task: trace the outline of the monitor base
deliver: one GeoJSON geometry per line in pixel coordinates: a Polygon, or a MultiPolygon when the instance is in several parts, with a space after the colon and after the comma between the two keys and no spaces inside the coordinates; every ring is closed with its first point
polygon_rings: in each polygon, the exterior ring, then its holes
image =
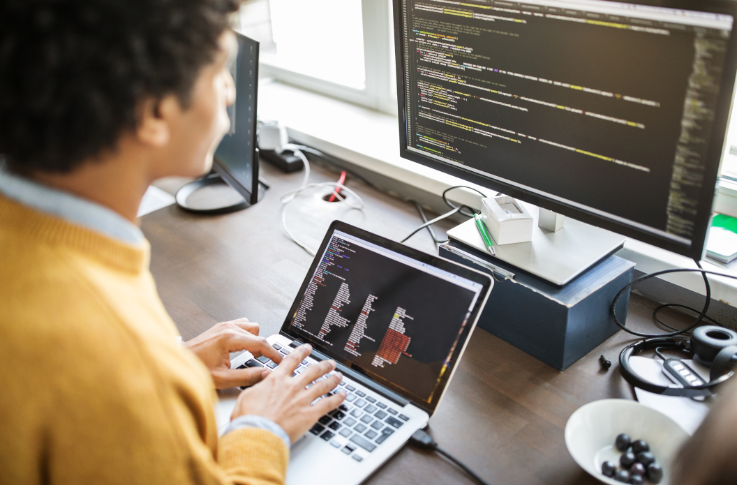
{"type": "MultiPolygon", "coordinates": [[[[594,265],[622,248],[626,237],[581,222],[570,218],[566,218],[565,225],[555,233],[538,227],[539,211],[537,206],[520,201],[533,217],[533,234],[531,242],[495,246],[496,258],[559,286],[565,285],[594,265]]],[[[485,253],[487,252],[473,220],[472,219],[448,231],[448,237],[465,244],[485,253]]],[[[494,258],[490,256],[492,262],[494,258]]]]}
{"type": "MultiPolygon", "coordinates": [[[[224,214],[246,209],[252,205],[243,198],[236,190],[231,187],[221,178],[219,174],[213,172],[209,174],[191,182],[185,185],[178,190],[175,198],[177,205],[181,208],[189,212],[207,215],[224,214]],[[205,202],[202,206],[194,205],[189,202],[189,198],[198,191],[208,187],[215,188],[219,191],[224,192],[216,199],[222,199],[213,203],[205,202]]],[[[258,201],[262,199],[268,185],[259,180],[258,201]]]]}

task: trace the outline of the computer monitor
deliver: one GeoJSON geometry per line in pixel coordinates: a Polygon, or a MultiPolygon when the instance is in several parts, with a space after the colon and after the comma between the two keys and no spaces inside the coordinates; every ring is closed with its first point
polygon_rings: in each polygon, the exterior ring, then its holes
{"type": "Polygon", "coordinates": [[[694,258],[702,257],[732,98],[737,56],[733,27],[737,3],[724,1],[659,1],[656,6],[640,2],[528,0],[394,0],[394,12],[401,156],[483,186],[580,220],[694,258]]]}
{"type": "Polygon", "coordinates": [[[239,33],[236,33],[238,48],[237,58],[231,65],[231,72],[236,88],[236,102],[228,108],[231,124],[230,129],[217,148],[214,157],[213,169],[231,186],[240,193],[249,204],[257,203],[264,190],[259,186],[259,164],[256,137],[256,117],[258,74],[259,43],[239,33]]]}

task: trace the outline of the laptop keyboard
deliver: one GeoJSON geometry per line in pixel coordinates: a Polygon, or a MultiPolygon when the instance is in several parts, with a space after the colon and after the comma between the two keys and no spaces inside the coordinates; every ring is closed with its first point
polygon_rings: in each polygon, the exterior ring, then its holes
{"type": "MultiPolygon", "coordinates": [[[[309,432],[358,462],[363,461],[365,452],[371,453],[386,440],[410,418],[393,408],[394,404],[378,395],[358,388],[357,385],[344,376],[338,387],[329,393],[315,400],[313,404],[322,398],[343,390],[348,394],[339,408],[321,417],[309,432]]],[[[266,357],[262,356],[248,361],[238,368],[257,367],[276,368],[277,364],[266,357]]],[[[315,362],[311,359],[303,360],[293,375],[300,373],[315,362]]],[[[278,344],[272,346],[283,355],[289,354],[292,349],[278,344]]],[[[313,381],[308,387],[317,382],[313,381]]]]}

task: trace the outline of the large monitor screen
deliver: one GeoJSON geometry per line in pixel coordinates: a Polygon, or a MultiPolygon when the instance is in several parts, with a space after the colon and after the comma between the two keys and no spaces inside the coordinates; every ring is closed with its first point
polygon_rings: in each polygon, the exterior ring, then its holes
{"type": "Polygon", "coordinates": [[[448,379],[453,358],[457,357],[468,336],[474,310],[486,294],[484,285],[458,274],[411,257],[336,229],[330,236],[290,318],[288,329],[315,345],[316,349],[356,369],[419,403],[436,404],[444,382],[448,379]]]}
{"type": "Polygon", "coordinates": [[[684,254],[700,257],[709,218],[733,88],[735,65],[731,57],[733,16],[716,10],[717,2],[692,2],[697,11],[604,1],[397,0],[395,5],[402,156],[582,220],[684,254]]]}

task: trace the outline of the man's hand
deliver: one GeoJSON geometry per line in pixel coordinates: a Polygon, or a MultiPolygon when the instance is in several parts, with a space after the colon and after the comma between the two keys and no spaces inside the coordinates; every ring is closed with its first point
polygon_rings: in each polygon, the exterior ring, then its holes
{"type": "Polygon", "coordinates": [[[238,386],[249,386],[261,381],[263,368],[231,369],[230,364],[229,353],[244,350],[248,350],[257,357],[263,355],[278,363],[282,360],[281,354],[269,345],[265,338],[258,337],[259,327],[257,323],[250,322],[245,318],[219,323],[200,335],[183,344],[197,355],[210,371],[216,389],[223,389],[238,386]]]}
{"type": "Polygon", "coordinates": [[[312,349],[308,343],[299,347],[286,356],[278,367],[271,372],[262,369],[264,380],[253,387],[242,392],[239,397],[231,419],[234,419],[242,415],[256,415],[269,419],[279,425],[289,436],[293,444],[305,434],[320,417],[338,407],[345,400],[346,392],[342,391],[311,405],[314,400],[334,389],[342,379],[342,375],[337,373],[317,382],[306,390],[306,386],[316,379],[335,369],[336,365],[333,360],[312,364],[300,374],[292,378],[293,372],[310,353],[312,349]]]}

